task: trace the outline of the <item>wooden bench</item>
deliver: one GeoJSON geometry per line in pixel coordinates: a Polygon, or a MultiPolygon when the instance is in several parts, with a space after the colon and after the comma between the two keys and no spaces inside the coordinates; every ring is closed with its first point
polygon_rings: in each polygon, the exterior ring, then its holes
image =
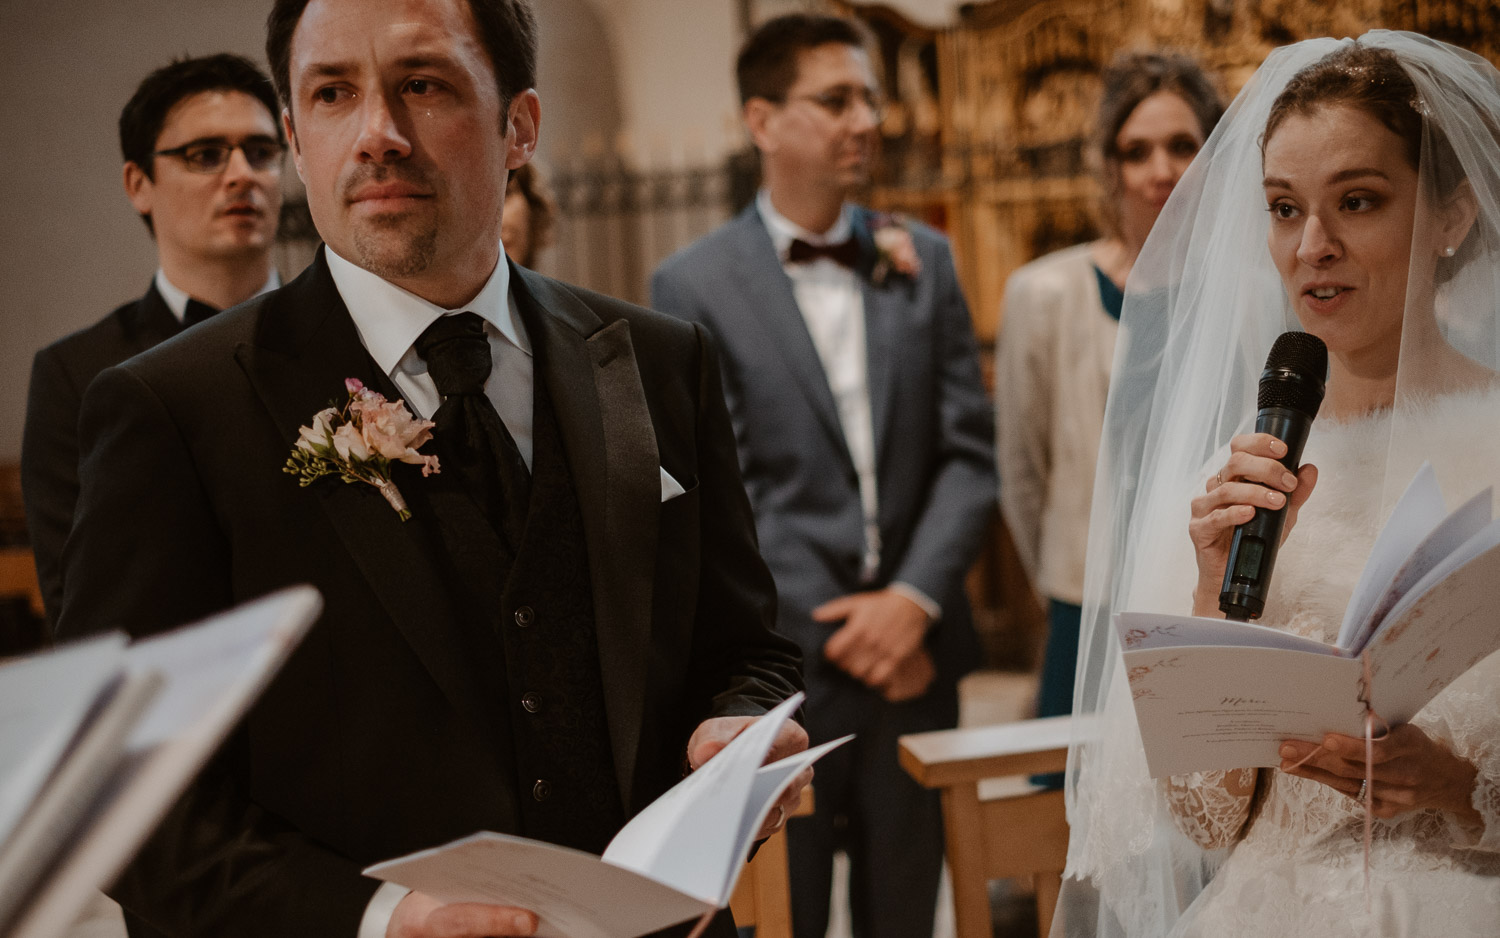
{"type": "MultiPolygon", "coordinates": [[[[785,827],[764,842],[739,878],[732,896],[730,905],[737,927],[755,927],[755,938],[792,938],[790,888],[785,827]]],[[[814,801],[811,786],[803,789],[800,804],[791,812],[791,816],[804,816],[812,813],[814,801]]]]}
{"type": "Polygon", "coordinates": [[[1027,783],[1025,775],[1064,771],[1073,718],[1061,716],[990,726],[912,734],[900,739],[900,765],[923,786],[940,790],[946,841],[946,855],[953,883],[957,938],[991,938],[992,928],[987,884],[990,879],[1030,877],[1036,889],[1039,936],[1049,935],[1066,859],[1068,832],[1062,791],[1043,791],[1027,783]]]}

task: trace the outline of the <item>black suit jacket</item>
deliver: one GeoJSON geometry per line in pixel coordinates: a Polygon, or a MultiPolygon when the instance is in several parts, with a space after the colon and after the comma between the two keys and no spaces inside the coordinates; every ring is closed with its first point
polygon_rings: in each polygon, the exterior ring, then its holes
{"type": "Polygon", "coordinates": [[[35,353],[31,375],[21,455],[22,488],[29,536],[35,557],[49,624],[55,627],[63,593],[61,565],[63,546],[71,527],[78,495],[78,419],[84,392],[99,372],[144,351],[182,331],[183,325],[172,313],[153,284],[140,299],[122,305],[94,325],[64,337],[35,353]]]}
{"type": "MultiPolygon", "coordinates": [[[[230,743],[177,807],[115,889],[126,908],[166,935],[263,936],[313,935],[351,938],[376,883],[359,876],[362,865],[483,829],[515,831],[518,798],[531,796],[515,776],[510,749],[492,728],[493,696],[455,638],[462,626],[436,563],[431,504],[468,495],[401,464],[394,477],[418,513],[404,524],[373,488],[326,479],[305,489],[281,469],[303,423],[343,393],[345,377],[382,382],[320,257],[309,271],[281,290],[249,302],[100,376],[84,397],[82,495],[65,559],[64,635],[121,627],[140,636],[292,583],[310,581],[324,593],[327,610],[230,743]]],[[[707,716],[758,714],[800,687],[796,647],[773,633],[774,589],[757,550],[713,349],[704,330],[513,267],[516,301],[540,329],[537,381],[547,381],[583,515],[611,749],[625,815],[635,813],[679,778],[688,733],[707,716]],[[687,493],[662,504],[659,466],[682,483],[687,493]]]]}

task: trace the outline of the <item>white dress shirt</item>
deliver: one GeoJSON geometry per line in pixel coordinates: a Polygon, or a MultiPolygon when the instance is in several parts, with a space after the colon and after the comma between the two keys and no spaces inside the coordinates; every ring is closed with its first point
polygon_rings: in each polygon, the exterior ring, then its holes
{"type": "MultiPolygon", "coordinates": [[[[502,249],[494,272],[474,299],[461,307],[447,310],[423,299],[338,256],[332,249],[325,248],[329,270],[367,351],[401,391],[409,408],[419,417],[431,418],[442,401],[424,360],[415,352],[414,343],[425,329],[442,316],[471,311],[483,318],[494,364],[484,390],[513,437],[529,470],[533,459],[533,362],[531,346],[510,290],[509,269],[502,249]]],[[[394,909],[410,890],[386,882],[378,888],[365,909],[356,938],[384,938],[394,909]]]]}
{"type": "MultiPolygon", "coordinates": [[[[184,321],[186,309],[190,296],[187,292],[179,288],[169,280],[162,269],[158,268],[153,283],[169,309],[179,322],[184,321]]],[[[279,273],[273,268],[265,283],[252,296],[258,296],[279,288],[281,284],[279,273]]]]}
{"type": "Polygon", "coordinates": [[[851,237],[850,213],[846,205],[831,229],[819,234],[807,231],[776,211],[766,190],[759,191],[757,205],[784,269],[792,282],[794,295],[833,395],[846,445],[856,470],[865,523],[865,549],[862,578],[872,581],[880,562],[880,535],[877,520],[878,493],[874,457],[873,421],[868,383],[867,352],[863,299],[855,271],[823,256],[806,263],[787,263],[791,242],[798,238],[812,245],[837,244],[851,237]]]}
{"type": "Polygon", "coordinates": [[[473,311],[485,321],[485,330],[490,346],[493,366],[484,390],[511,434],[529,470],[533,457],[533,362],[531,346],[510,290],[509,271],[503,251],[492,275],[474,299],[458,308],[446,309],[429,302],[340,257],[332,249],[325,249],[330,273],[350,313],[362,342],[380,368],[392,379],[415,415],[430,419],[442,401],[425,363],[413,346],[423,331],[441,316],[473,311]]]}
{"type": "MultiPolygon", "coordinates": [[[[791,242],[797,238],[813,245],[838,244],[852,236],[851,212],[847,204],[832,227],[821,234],[808,231],[777,212],[766,189],[760,190],[756,205],[793,287],[793,294],[821,363],[835,402],[846,445],[856,471],[864,521],[865,549],[862,566],[862,580],[873,583],[881,562],[881,537],[878,522],[878,490],[863,296],[856,272],[825,256],[806,263],[788,263],[791,242]]],[[[915,602],[935,621],[942,611],[932,599],[907,583],[893,583],[890,587],[915,602]]]]}

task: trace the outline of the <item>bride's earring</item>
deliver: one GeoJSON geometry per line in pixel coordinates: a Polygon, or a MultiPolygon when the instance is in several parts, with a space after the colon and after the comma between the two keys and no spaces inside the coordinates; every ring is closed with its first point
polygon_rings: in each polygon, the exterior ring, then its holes
{"type": "Polygon", "coordinates": [[[1452,246],[1444,247],[1441,252],[1442,256],[1450,258],[1456,254],[1456,248],[1452,246]]]}

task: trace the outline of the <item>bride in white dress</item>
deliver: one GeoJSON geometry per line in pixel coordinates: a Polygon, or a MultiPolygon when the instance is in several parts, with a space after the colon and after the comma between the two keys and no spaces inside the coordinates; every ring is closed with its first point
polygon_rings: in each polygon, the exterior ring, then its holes
{"type": "Polygon", "coordinates": [[[1281,766],[1149,780],[1108,615],[1124,609],[1218,615],[1218,597],[1231,531],[1258,507],[1289,507],[1289,527],[1261,623],[1331,642],[1371,545],[1395,498],[1424,460],[1432,461],[1450,504],[1500,481],[1500,73],[1478,57],[1411,34],[1376,32],[1356,42],[1322,40],[1277,51],[1252,79],[1173,196],[1129,286],[1093,517],[1077,711],[1094,716],[1093,728],[1075,743],[1069,765],[1069,875],[1055,935],[1500,936],[1500,654],[1486,659],[1432,701],[1412,722],[1375,741],[1372,842],[1365,860],[1362,739],[1331,736],[1321,745],[1288,741],[1281,766]],[[1295,479],[1281,468],[1273,439],[1252,433],[1255,381],[1274,336],[1294,327],[1314,333],[1329,347],[1328,391],[1295,479]]]}

